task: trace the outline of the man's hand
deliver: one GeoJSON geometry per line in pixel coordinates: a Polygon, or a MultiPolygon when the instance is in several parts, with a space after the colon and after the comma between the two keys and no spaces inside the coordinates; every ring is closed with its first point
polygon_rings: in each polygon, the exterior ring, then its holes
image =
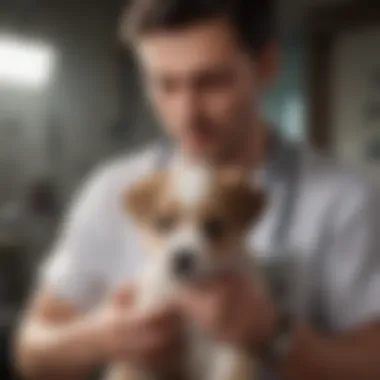
{"type": "Polygon", "coordinates": [[[276,315],[274,307],[264,290],[256,287],[249,281],[236,276],[224,276],[207,283],[203,283],[193,287],[186,288],[181,296],[179,301],[184,314],[198,322],[210,333],[217,338],[229,343],[246,346],[254,349],[265,343],[268,338],[274,331],[276,324],[276,315]]]}
{"type": "Polygon", "coordinates": [[[286,357],[278,363],[278,368],[281,374],[281,378],[288,380],[317,379],[323,379],[326,374],[320,373],[321,369],[317,363],[326,351],[326,346],[323,338],[310,328],[303,326],[297,326],[292,333],[292,341],[291,345],[292,349],[286,357]]]}
{"type": "Polygon", "coordinates": [[[46,292],[40,292],[33,301],[18,332],[14,348],[15,365],[22,378],[49,379],[68,378],[66,379],[85,378],[100,365],[116,361],[129,362],[134,366],[161,371],[173,367],[166,362],[176,359],[176,355],[180,354],[177,345],[180,335],[180,324],[175,311],[169,308],[148,316],[137,316],[134,311],[134,287],[126,287],[118,292],[111,300],[107,300],[97,311],[92,311],[84,315],[75,311],[71,306],[46,292]]]}
{"type": "Polygon", "coordinates": [[[103,349],[103,353],[104,359],[108,362],[117,361],[128,362],[140,368],[157,370],[168,365],[169,361],[173,359],[173,355],[177,353],[181,338],[180,329],[180,321],[178,315],[174,309],[169,307],[158,311],[153,314],[144,316],[135,314],[133,307],[133,288],[120,289],[116,296],[99,313],[94,316],[94,325],[98,334],[98,341],[103,349]]]}

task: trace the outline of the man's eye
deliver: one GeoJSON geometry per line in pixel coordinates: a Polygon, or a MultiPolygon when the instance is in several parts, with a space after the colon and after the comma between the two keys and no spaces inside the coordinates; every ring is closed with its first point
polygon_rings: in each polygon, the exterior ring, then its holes
{"type": "Polygon", "coordinates": [[[167,78],[157,80],[154,84],[155,84],[155,89],[161,92],[168,93],[172,93],[177,90],[178,86],[178,84],[175,80],[167,78]]]}
{"type": "Polygon", "coordinates": [[[170,216],[160,216],[156,218],[155,223],[155,227],[158,232],[164,234],[169,232],[173,230],[175,226],[176,222],[175,218],[170,216]]]}
{"type": "Polygon", "coordinates": [[[224,224],[222,220],[217,218],[214,218],[204,221],[203,230],[206,237],[213,240],[217,240],[221,238],[223,235],[225,229],[224,228],[224,224]]]}
{"type": "Polygon", "coordinates": [[[232,74],[223,72],[221,73],[213,73],[199,78],[197,83],[200,88],[207,89],[217,89],[224,88],[230,86],[233,82],[234,78],[232,74]]]}

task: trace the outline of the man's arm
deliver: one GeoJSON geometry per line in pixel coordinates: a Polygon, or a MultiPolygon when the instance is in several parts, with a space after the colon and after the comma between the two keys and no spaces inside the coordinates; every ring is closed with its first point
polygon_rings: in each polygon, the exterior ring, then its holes
{"type": "Polygon", "coordinates": [[[59,373],[64,378],[80,375],[94,366],[99,355],[99,345],[94,344],[94,340],[98,338],[89,318],[84,318],[78,310],[83,310],[88,306],[94,280],[100,276],[102,253],[99,248],[104,238],[98,231],[101,227],[101,223],[107,224],[105,196],[107,189],[106,185],[109,175],[106,169],[96,171],[84,184],[75,197],[64,219],[61,230],[48,258],[41,268],[38,277],[38,290],[32,299],[20,325],[15,344],[15,364],[24,376],[28,378],[56,378],[59,373]]]}
{"type": "Polygon", "coordinates": [[[85,379],[99,365],[117,362],[127,362],[134,366],[150,369],[166,368],[174,354],[178,352],[177,345],[180,336],[180,321],[175,310],[169,307],[143,316],[133,313],[133,303],[135,295],[134,286],[127,286],[120,289],[95,312],[84,315],[75,312],[73,308],[56,298],[43,293],[37,296],[18,333],[15,346],[15,365],[22,378],[39,380],[48,379],[66,380],[85,379]]]}
{"type": "Polygon", "coordinates": [[[336,338],[326,337],[306,328],[300,328],[294,334],[294,338],[291,352],[280,366],[283,377],[290,380],[302,380],[306,379],[315,380],[376,380],[380,379],[380,362],[379,358],[380,346],[380,323],[373,323],[361,328],[336,338]]]}
{"type": "Polygon", "coordinates": [[[56,378],[59,373],[61,379],[84,379],[102,361],[104,344],[100,344],[101,334],[96,323],[95,319],[86,318],[77,313],[73,307],[46,292],[40,292],[33,300],[30,308],[25,316],[17,333],[14,350],[14,357],[16,369],[24,378],[39,379],[47,379],[56,378]]]}
{"type": "MultiPolygon", "coordinates": [[[[104,247],[107,243],[109,219],[107,213],[108,208],[107,198],[110,175],[110,170],[106,167],[95,171],[84,184],[75,196],[66,214],[58,237],[47,260],[42,266],[38,275],[38,289],[23,317],[16,339],[15,356],[16,365],[26,378],[56,378],[60,374],[62,378],[72,378],[90,370],[98,363],[103,344],[95,344],[100,331],[94,328],[95,319],[83,315],[83,311],[95,305],[92,298],[93,284],[103,278],[101,270],[103,265],[104,247]]],[[[96,301],[100,301],[101,294],[96,301]]]]}

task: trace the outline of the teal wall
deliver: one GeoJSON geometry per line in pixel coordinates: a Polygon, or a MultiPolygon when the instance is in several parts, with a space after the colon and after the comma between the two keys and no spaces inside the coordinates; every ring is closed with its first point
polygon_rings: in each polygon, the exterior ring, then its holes
{"type": "Polygon", "coordinates": [[[288,138],[294,141],[303,141],[306,137],[306,105],[304,91],[305,83],[304,48],[302,38],[297,35],[282,40],[281,49],[281,71],[278,79],[275,85],[268,91],[264,107],[266,118],[288,138]]]}

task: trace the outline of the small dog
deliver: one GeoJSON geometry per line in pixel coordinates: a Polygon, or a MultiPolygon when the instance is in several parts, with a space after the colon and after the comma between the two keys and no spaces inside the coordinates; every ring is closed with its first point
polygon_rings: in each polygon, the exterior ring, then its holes
{"type": "MultiPolygon", "coordinates": [[[[204,166],[189,166],[170,171],[156,173],[140,181],[125,194],[125,207],[136,223],[151,257],[151,264],[141,280],[136,308],[143,313],[164,305],[175,297],[183,284],[207,278],[223,271],[234,271],[243,276],[249,276],[256,281],[262,281],[255,265],[253,256],[246,247],[245,239],[247,230],[253,226],[262,213],[265,203],[264,194],[250,185],[245,175],[240,170],[214,170],[204,166]]],[[[140,370],[133,369],[124,362],[113,366],[107,380],[175,379],[188,380],[252,380],[256,378],[257,364],[251,354],[238,347],[229,347],[222,343],[213,341],[198,329],[189,325],[189,331],[184,358],[176,375],[148,374],[140,370]]]]}

